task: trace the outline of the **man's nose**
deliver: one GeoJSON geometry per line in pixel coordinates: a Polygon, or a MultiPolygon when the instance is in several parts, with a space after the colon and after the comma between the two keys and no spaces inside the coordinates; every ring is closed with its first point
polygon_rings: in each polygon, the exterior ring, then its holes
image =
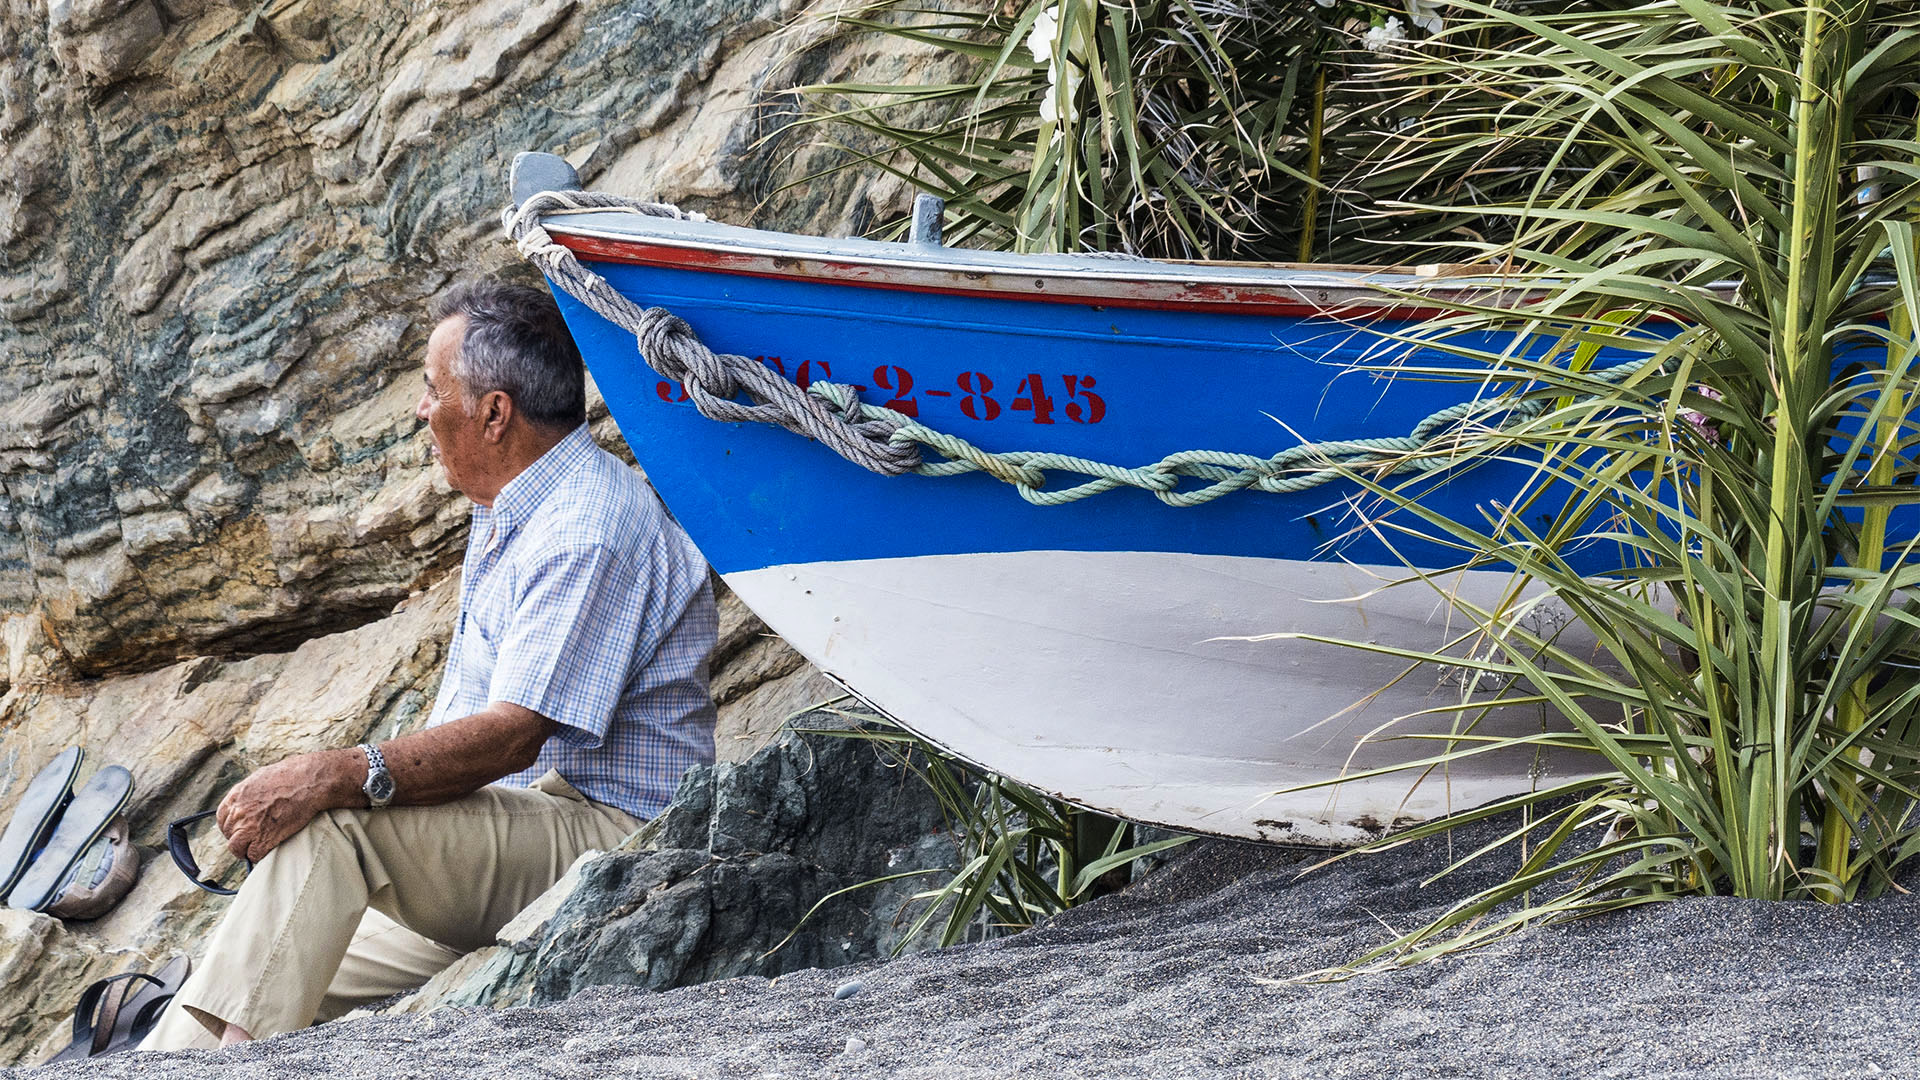
{"type": "Polygon", "coordinates": [[[425,421],[428,419],[429,396],[424,390],[416,404],[415,416],[418,420],[425,421]]]}

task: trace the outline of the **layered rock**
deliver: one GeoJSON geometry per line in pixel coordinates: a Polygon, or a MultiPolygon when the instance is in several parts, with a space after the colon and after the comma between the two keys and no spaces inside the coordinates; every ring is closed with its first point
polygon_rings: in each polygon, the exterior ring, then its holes
{"type": "Polygon", "coordinates": [[[801,78],[895,79],[913,59],[827,41],[816,11],[794,0],[517,0],[408,6],[278,0],[256,7],[197,0],[4,0],[0,19],[0,263],[0,637],[6,651],[87,674],[158,667],[182,656],[270,651],[376,618],[455,561],[465,510],[434,475],[413,416],[424,299],[456,275],[517,265],[496,224],[512,152],[532,148],[567,154],[591,185],[685,201],[719,218],[831,233],[871,220],[874,201],[897,206],[901,192],[849,177],[782,188],[822,163],[787,125],[786,88],[801,78]]]}
{"type": "Polygon", "coordinates": [[[907,769],[861,740],[822,734],[815,728],[845,726],[846,721],[830,717],[805,718],[750,759],[689,771],[670,809],[615,852],[584,857],[548,895],[500,932],[498,945],[467,957],[387,1012],[407,1013],[457,1005],[511,1006],[552,1003],[596,985],[628,985],[658,990],[744,975],[772,975],[879,959],[901,948],[930,945],[933,931],[908,941],[909,923],[897,917],[929,879],[903,875],[951,868],[956,850],[931,790],[907,769]]]}

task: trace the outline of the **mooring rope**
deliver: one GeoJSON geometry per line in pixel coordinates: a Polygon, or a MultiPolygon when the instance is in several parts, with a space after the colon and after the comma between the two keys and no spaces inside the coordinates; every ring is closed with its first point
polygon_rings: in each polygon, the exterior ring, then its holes
{"type": "Polygon", "coordinates": [[[665,378],[682,383],[701,414],[718,421],[770,423],[820,441],[845,458],[875,472],[892,475],[913,471],[922,464],[916,446],[892,442],[893,425],[834,410],[827,398],[809,394],[764,365],[739,355],[716,355],[701,342],[685,322],[663,308],[642,309],[612,288],[602,277],[583,267],[570,250],[554,242],[539,220],[543,214],[587,212],[608,209],[681,219],[689,216],[667,204],[633,201],[601,193],[565,191],[535,194],[505,218],[506,230],[524,256],[541,268],[553,283],[606,319],[633,334],[643,359],[665,378]],[[735,400],[744,394],[752,404],[735,400]]]}
{"type": "MultiPolygon", "coordinates": [[[[683,320],[660,307],[642,309],[585,266],[542,227],[541,217],[614,210],[679,219],[698,219],[672,206],[583,191],[553,191],[537,194],[503,213],[503,226],[520,251],[560,289],[634,336],[641,358],[662,377],[681,383],[700,414],[718,421],[768,423],[821,442],[847,460],[882,475],[950,476],[980,470],[1015,487],[1024,500],[1039,506],[1061,505],[1124,487],[1143,489],[1170,506],[1196,506],[1247,488],[1273,493],[1299,493],[1364,470],[1379,478],[1448,467],[1473,433],[1511,428],[1544,414],[1554,404],[1554,396],[1475,398],[1427,416],[1409,435],[1307,443],[1265,458],[1227,451],[1183,450],[1142,466],[1128,467],[1044,451],[989,452],[960,437],[928,427],[896,411],[862,401],[852,385],[816,380],[805,390],[750,357],[712,352],[683,320]],[[1050,473],[1077,473],[1085,480],[1049,491],[1050,473]],[[925,450],[943,459],[927,461],[925,450]],[[1193,480],[1205,486],[1181,488],[1193,480]]],[[[1616,385],[1642,368],[1651,358],[1640,358],[1588,373],[1595,381],[1616,385]]]]}

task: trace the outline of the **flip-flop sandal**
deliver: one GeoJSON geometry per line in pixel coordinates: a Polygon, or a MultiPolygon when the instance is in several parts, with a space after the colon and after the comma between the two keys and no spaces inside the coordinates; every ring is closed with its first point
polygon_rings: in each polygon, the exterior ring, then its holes
{"type": "Polygon", "coordinates": [[[143,983],[127,996],[120,1009],[110,1036],[105,1045],[91,1056],[106,1056],[137,1048],[152,1030],[185,981],[191,969],[190,959],[184,955],[177,955],[153,975],[153,981],[143,983]]]}
{"type": "Polygon", "coordinates": [[[105,1053],[110,1054],[138,1048],[153,1031],[191,973],[191,962],[187,956],[181,954],[164,966],[158,974],[164,989],[157,989],[145,1000],[139,1003],[126,1036],[111,1043],[105,1053]]]}
{"type": "Polygon", "coordinates": [[[165,994],[146,1002],[137,1010],[128,1035],[124,1042],[111,1044],[102,1056],[138,1049],[157,1026],[176,995],[165,994]]]}
{"type": "Polygon", "coordinates": [[[99,980],[91,984],[82,992],[75,1009],[72,1024],[72,1042],[44,1064],[90,1058],[106,1051],[113,1033],[135,992],[135,983],[158,985],[160,980],[148,974],[137,972],[127,972],[99,980]]]}
{"type": "Polygon", "coordinates": [[[0,897],[10,891],[26,871],[35,854],[47,841],[69,800],[74,780],[84,757],[84,750],[74,747],[64,751],[37,773],[27,786],[4,832],[0,834],[0,897]]]}
{"type": "Polygon", "coordinates": [[[132,775],[123,766],[111,765],[100,769],[76,792],[42,851],[34,857],[27,871],[7,896],[7,904],[12,908],[38,911],[45,908],[67,877],[75,862],[105,831],[130,800],[133,786],[132,775]]]}

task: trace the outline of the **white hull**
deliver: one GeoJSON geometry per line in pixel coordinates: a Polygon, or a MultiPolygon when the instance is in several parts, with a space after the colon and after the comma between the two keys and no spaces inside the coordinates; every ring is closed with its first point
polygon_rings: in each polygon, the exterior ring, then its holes
{"type": "MultiPolygon", "coordinates": [[[[1172,553],[1043,551],[867,560],[782,566],[726,575],[726,580],[755,611],[814,663],[925,737],[1031,787],[1137,821],[1252,839],[1349,844],[1368,838],[1386,824],[1437,817],[1573,774],[1581,759],[1539,762],[1530,754],[1490,755],[1423,778],[1414,772],[1307,791],[1277,792],[1394,762],[1432,756],[1439,744],[1389,736],[1449,730],[1452,714],[1387,722],[1460,700],[1459,686],[1425,670],[1395,682],[1407,665],[1387,656],[1296,640],[1242,641],[1227,638],[1294,630],[1431,650],[1459,632],[1460,620],[1434,590],[1416,585],[1374,591],[1399,571],[1342,564],[1172,553]]],[[[1537,731],[1551,718],[1530,707],[1483,719],[1479,733],[1537,731]]],[[[1448,586],[1488,603],[1510,584],[1505,573],[1454,575],[1448,586]]]]}

